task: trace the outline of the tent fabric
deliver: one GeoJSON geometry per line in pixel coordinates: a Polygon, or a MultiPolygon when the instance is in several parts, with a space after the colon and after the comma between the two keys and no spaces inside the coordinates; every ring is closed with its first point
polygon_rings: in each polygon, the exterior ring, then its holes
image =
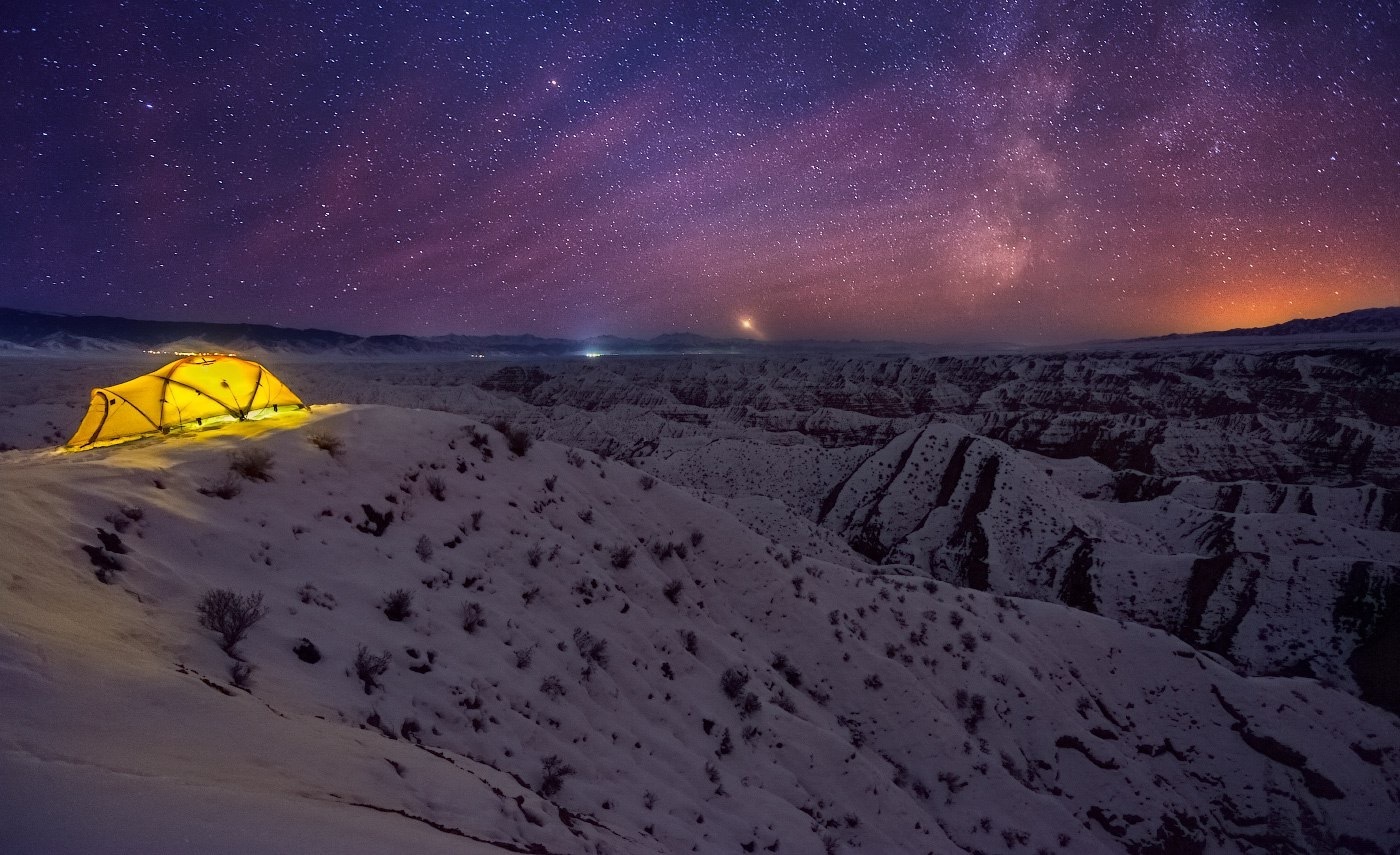
{"type": "Polygon", "coordinates": [[[201,425],[210,420],[244,420],[284,409],[303,409],[306,405],[272,373],[259,364],[228,355],[204,354],[184,357],[148,374],[114,386],[94,389],[89,410],[66,448],[79,449],[193,425],[201,425]]]}

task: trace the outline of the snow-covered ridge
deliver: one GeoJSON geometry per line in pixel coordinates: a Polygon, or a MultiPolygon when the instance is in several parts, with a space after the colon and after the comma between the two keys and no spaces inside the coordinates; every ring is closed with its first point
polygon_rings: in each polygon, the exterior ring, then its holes
{"type": "Polygon", "coordinates": [[[1390,347],[1337,347],[1147,352],[1088,351],[1018,356],[557,361],[470,366],[319,366],[305,381],[346,397],[388,402],[416,400],[456,411],[508,416],[542,435],[618,457],[736,508],[764,508],[748,520],[774,539],[847,562],[892,561],[974,587],[1059,601],[1168,629],[1194,644],[1220,652],[1253,674],[1300,673],[1325,677],[1395,711],[1400,705],[1385,663],[1400,626],[1400,353],[1390,347]],[[916,443],[920,454],[901,466],[916,443]]]}
{"type": "Polygon", "coordinates": [[[759,535],[726,511],[623,463],[542,441],[517,457],[499,433],[463,416],[385,407],[321,407],[309,417],[72,455],[13,451],[0,460],[1,533],[13,559],[0,567],[0,834],[19,851],[78,850],[117,840],[130,851],[347,851],[734,852],[1185,851],[1386,851],[1400,844],[1400,726],[1393,716],[1310,678],[1251,678],[1162,631],[1050,603],[993,595],[919,577],[919,568],[825,561],[759,535]],[[211,587],[263,593],[269,612],[238,650],[255,667],[249,692],[229,685],[229,660],[195,620],[195,602],[211,587]],[[238,481],[232,498],[214,496],[235,451],[270,453],[272,481],[238,481]],[[388,670],[368,692],[349,668],[358,648],[391,654],[388,670]],[[384,597],[400,588],[411,594],[410,616],[391,621],[384,597]],[[82,794],[83,817],[58,825],[54,807],[82,794]],[[546,776],[546,757],[573,774],[546,776]]]}

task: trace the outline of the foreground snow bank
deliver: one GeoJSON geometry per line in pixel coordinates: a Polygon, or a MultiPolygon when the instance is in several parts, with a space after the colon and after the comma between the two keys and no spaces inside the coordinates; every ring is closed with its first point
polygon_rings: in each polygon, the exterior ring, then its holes
{"type": "Polygon", "coordinates": [[[112,839],[127,851],[544,851],[548,852],[831,851],[1385,851],[1400,844],[1400,730],[1394,717],[1311,680],[1246,678],[1162,632],[1054,605],[969,591],[886,566],[879,575],[816,559],[757,535],[731,514],[624,465],[544,442],[515,455],[501,433],[458,416],[384,407],[325,407],[292,428],[267,424],[73,455],[9,454],[0,464],[0,517],[12,559],[0,568],[0,796],[0,836],[35,851],[82,850],[112,839]],[[211,587],[263,593],[270,612],[237,650],[255,668],[248,691],[232,686],[229,659],[195,619],[195,602],[211,587]],[[272,481],[225,480],[231,453],[267,452],[272,481]],[[390,657],[386,673],[364,685],[351,667],[359,649],[390,657]],[[408,615],[385,613],[389,595],[406,591],[408,615]],[[322,658],[303,661],[306,640],[322,658]]]}

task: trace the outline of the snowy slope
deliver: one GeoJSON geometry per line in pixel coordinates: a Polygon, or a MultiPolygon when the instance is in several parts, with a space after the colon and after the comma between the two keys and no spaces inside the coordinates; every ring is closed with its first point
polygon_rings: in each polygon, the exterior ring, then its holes
{"type": "Polygon", "coordinates": [[[1161,631],[1049,603],[991,595],[917,577],[913,568],[837,564],[763,538],[727,511],[625,465],[541,441],[519,458],[496,431],[456,415],[373,406],[335,406],[298,418],[70,455],[12,451],[0,458],[1,535],[13,558],[0,567],[0,782],[0,836],[25,851],[96,850],[115,840],[120,851],[467,851],[613,852],[1386,851],[1400,845],[1400,725],[1393,716],[1310,679],[1249,677],[1161,631]],[[263,593],[270,612],[238,650],[256,669],[248,692],[229,685],[230,660],[195,619],[195,602],[211,587],[263,593]],[[225,480],[231,452],[269,451],[274,481],[240,481],[231,499],[200,494],[225,480]],[[368,692],[349,669],[358,645],[392,656],[381,685],[368,692]],[[386,593],[411,591],[412,615],[395,622],[384,611],[386,593]],[[552,793],[543,773],[548,756],[574,769],[552,793]],[[307,441],[315,433],[344,441],[337,457],[307,441]],[[323,657],[312,665],[292,652],[306,638],[323,657]],[[116,561],[109,585],[97,580],[97,564],[116,561]]]}

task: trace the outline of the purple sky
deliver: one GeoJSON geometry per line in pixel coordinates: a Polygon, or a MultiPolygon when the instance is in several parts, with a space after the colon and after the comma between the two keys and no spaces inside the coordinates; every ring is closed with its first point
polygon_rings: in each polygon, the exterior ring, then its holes
{"type": "Polygon", "coordinates": [[[457,3],[383,10],[369,3],[9,3],[0,14],[0,198],[0,305],[59,312],[327,327],[362,333],[739,334],[792,337],[1053,341],[1254,325],[1400,302],[1400,15],[1392,3],[690,3],[657,13],[650,4],[457,3]]]}

